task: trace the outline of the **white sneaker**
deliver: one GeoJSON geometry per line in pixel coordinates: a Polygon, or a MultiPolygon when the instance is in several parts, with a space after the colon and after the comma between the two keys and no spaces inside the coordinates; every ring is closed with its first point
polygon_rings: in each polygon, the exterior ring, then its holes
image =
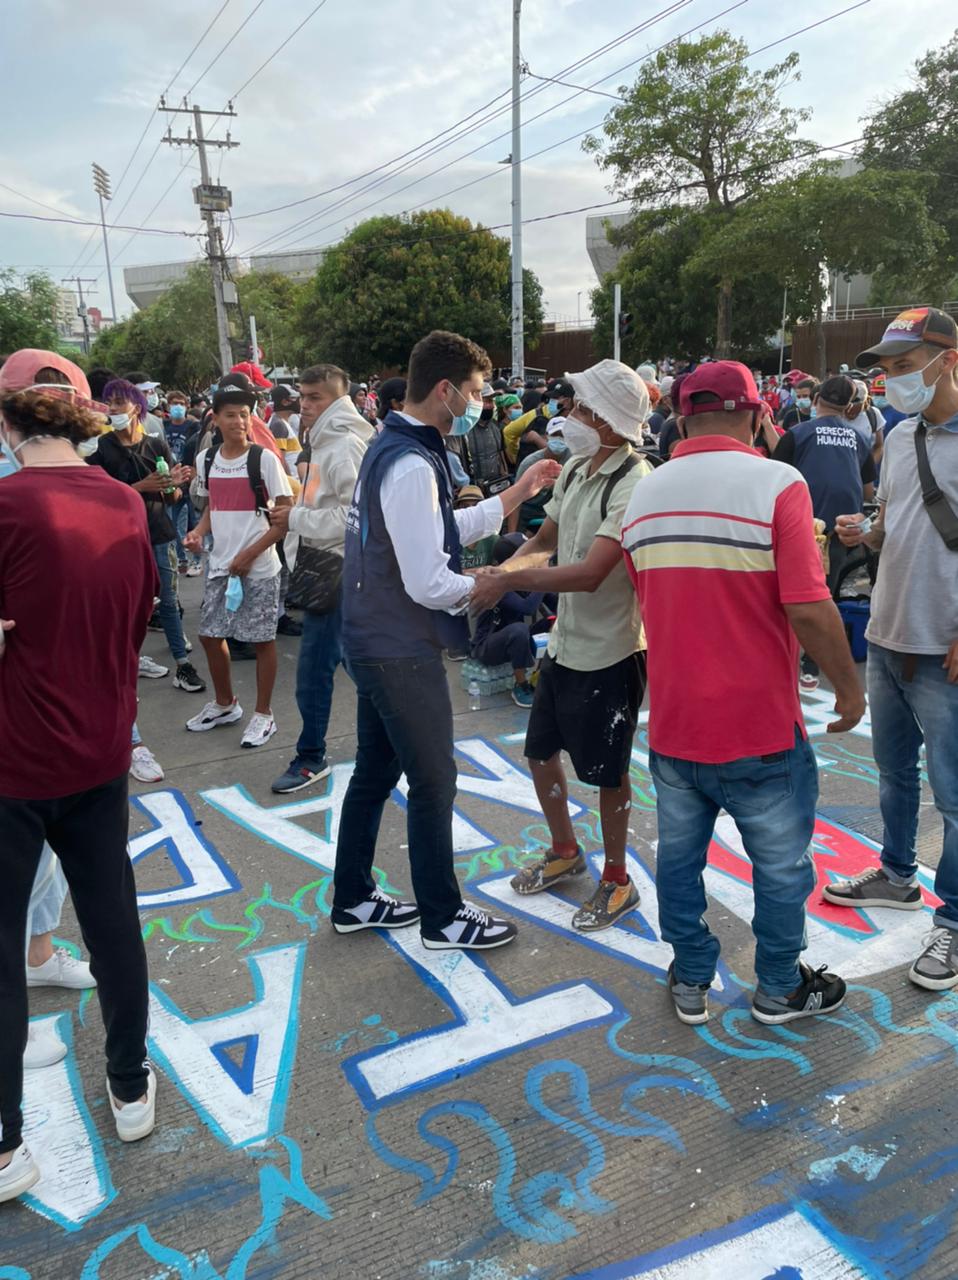
{"type": "Polygon", "coordinates": [[[162,781],[165,776],[162,768],[150,750],[145,746],[141,745],[133,748],[130,770],[130,774],[138,781],[144,783],[150,783],[162,781]]]}
{"type": "Polygon", "coordinates": [[[28,1024],[28,1041],[23,1057],[23,1070],[36,1070],[46,1068],[62,1060],[67,1055],[67,1049],[60,1038],[48,1027],[32,1023],[28,1024]]]}
{"type": "Polygon", "coordinates": [[[139,665],[138,674],[140,678],[157,679],[165,677],[169,674],[169,668],[158,663],[150,657],[142,654],[139,659],[139,665]]]}
{"type": "Polygon", "coordinates": [[[87,962],[75,958],[65,948],[58,948],[50,959],[38,966],[26,966],[27,986],[51,986],[79,990],[92,988],[97,986],[87,962]]]}
{"type": "Polygon", "coordinates": [[[22,1143],[13,1153],[10,1163],[0,1170],[0,1202],[13,1199],[29,1191],[40,1180],[40,1170],[26,1146],[22,1143]]]}
{"type": "Polygon", "coordinates": [[[235,697],[230,707],[222,707],[214,700],[207,703],[199,713],[186,722],[186,729],[195,732],[201,732],[213,729],[220,726],[234,723],[242,717],[243,711],[235,697]]]}
{"type": "Polygon", "coordinates": [[[196,564],[192,564],[187,567],[186,574],[187,577],[194,577],[201,576],[203,572],[203,568],[202,565],[196,564]]]}
{"type": "Polygon", "coordinates": [[[264,745],[276,733],[277,728],[272,716],[254,713],[245,730],[240,745],[245,748],[254,748],[264,745]]]}
{"type": "Polygon", "coordinates": [[[107,1079],[107,1092],[119,1139],[124,1142],[131,1142],[139,1140],[149,1135],[155,1127],[156,1078],[152,1068],[148,1067],[147,1093],[144,1100],[119,1105],[114,1098],[107,1079]]]}

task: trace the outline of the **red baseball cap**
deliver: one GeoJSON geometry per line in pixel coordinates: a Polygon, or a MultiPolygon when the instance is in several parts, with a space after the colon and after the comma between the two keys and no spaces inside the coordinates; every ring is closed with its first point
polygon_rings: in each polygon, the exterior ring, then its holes
{"type": "Polygon", "coordinates": [[[249,378],[254,387],[262,389],[267,389],[271,388],[273,384],[265,378],[261,370],[257,364],[248,361],[239,363],[233,366],[231,372],[243,374],[249,378]]]}
{"type": "Polygon", "coordinates": [[[685,379],[680,390],[680,413],[686,417],[705,412],[755,410],[762,409],[762,404],[753,376],[745,365],[735,361],[716,361],[702,364],[685,379]],[[692,396],[709,393],[715,400],[696,404],[692,402],[692,396]]]}

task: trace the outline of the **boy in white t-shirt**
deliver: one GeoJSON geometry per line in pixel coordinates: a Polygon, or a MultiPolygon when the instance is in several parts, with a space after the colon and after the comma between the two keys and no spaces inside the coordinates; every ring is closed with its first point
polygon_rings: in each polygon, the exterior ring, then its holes
{"type": "Polygon", "coordinates": [[[252,643],[256,652],[257,706],[242,737],[242,747],[261,747],[277,732],[270,705],[277,669],[276,639],[281,566],[275,545],[282,534],[269,526],[268,505],[291,505],[291,487],[279,459],[270,451],[249,443],[248,432],[256,395],[244,374],[231,373],[223,380],[213,398],[213,424],[222,436],[222,444],[200,452],[196,459],[197,495],[209,497],[208,506],[195,529],[188,534],[183,545],[199,553],[206,533],[213,535],[199,629],[216,697],[186,724],[195,733],[238,721],[244,714],[232,690],[228,638],[252,643]]]}

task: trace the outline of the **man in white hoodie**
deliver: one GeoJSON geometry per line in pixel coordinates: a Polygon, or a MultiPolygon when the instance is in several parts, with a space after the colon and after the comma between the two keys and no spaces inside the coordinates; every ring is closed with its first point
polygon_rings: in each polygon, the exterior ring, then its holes
{"type": "MultiPolygon", "coordinates": [[[[323,364],[308,368],[299,379],[303,417],[315,419],[307,440],[308,467],[297,504],[270,512],[271,522],[286,532],[284,551],[292,575],[300,544],[343,556],[346,517],[366,448],[375,433],[369,422],[359,413],[348,394],[349,376],[335,365],[323,364]]],[[[303,725],[294,756],[286,770],[271,784],[274,794],[292,793],[330,775],[325,742],[331,708],[335,670],[342,660],[342,618],[339,603],[330,613],[318,614],[305,611],[297,673],[296,698],[303,725]]]]}

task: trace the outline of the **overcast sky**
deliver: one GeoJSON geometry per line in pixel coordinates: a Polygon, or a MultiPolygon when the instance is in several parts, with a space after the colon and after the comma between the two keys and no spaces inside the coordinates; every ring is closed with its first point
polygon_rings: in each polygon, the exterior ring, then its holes
{"type": "MultiPolygon", "coordinates": [[[[213,169],[234,192],[235,253],[243,255],[273,235],[269,250],[332,243],[367,215],[443,206],[492,226],[510,221],[509,138],[508,92],[511,81],[511,0],[328,0],[290,42],[289,37],[317,0],[226,0],[225,7],[168,92],[174,103],[197,82],[192,101],[218,110],[279,46],[284,48],[236,99],[237,119],[228,123],[239,149],[213,153],[213,169]],[[425,159],[409,158],[301,207],[259,217],[242,216],[328,190],[391,162],[502,94],[500,115],[425,159]],[[306,217],[308,224],[278,236],[306,217]]],[[[0,100],[8,138],[0,181],[0,210],[44,216],[96,217],[89,165],[94,160],[111,173],[115,190],[107,221],[195,233],[199,227],[190,187],[199,179],[195,152],[159,146],[168,118],[151,114],[158,99],[224,0],[142,0],[132,11],[127,0],[7,0],[0,100]],[[121,175],[144,128],[147,134],[121,185],[121,175]]],[[[795,6],[771,0],[523,0],[523,53],[532,73],[550,77],[644,22],[647,27],[564,78],[610,92],[633,79],[638,67],[618,70],[685,31],[726,27],[755,49],[846,8],[856,0],[810,0],[795,6]]],[[[877,102],[906,86],[914,59],[948,37],[941,20],[920,23],[896,0],[869,0],[863,6],[750,59],[750,67],[765,67],[793,49],[801,53],[801,80],[787,89],[786,102],[815,111],[802,134],[826,145],[859,137],[859,121],[877,102]]],[[[600,125],[612,101],[572,90],[527,80],[524,90],[541,89],[523,105],[524,219],[611,200],[606,179],[572,135],[600,125]]],[[[110,311],[100,230],[3,217],[0,265],[47,269],[56,280],[70,272],[99,280],[90,302],[110,311]]],[[[526,226],[524,256],[544,285],[547,315],[573,319],[596,281],[585,247],[585,212],[526,226]]],[[[122,266],[180,260],[199,254],[197,239],[115,231],[110,235],[120,315],[133,309],[122,287],[122,266]]],[[[174,133],[184,133],[187,117],[174,116],[174,133]]]]}

